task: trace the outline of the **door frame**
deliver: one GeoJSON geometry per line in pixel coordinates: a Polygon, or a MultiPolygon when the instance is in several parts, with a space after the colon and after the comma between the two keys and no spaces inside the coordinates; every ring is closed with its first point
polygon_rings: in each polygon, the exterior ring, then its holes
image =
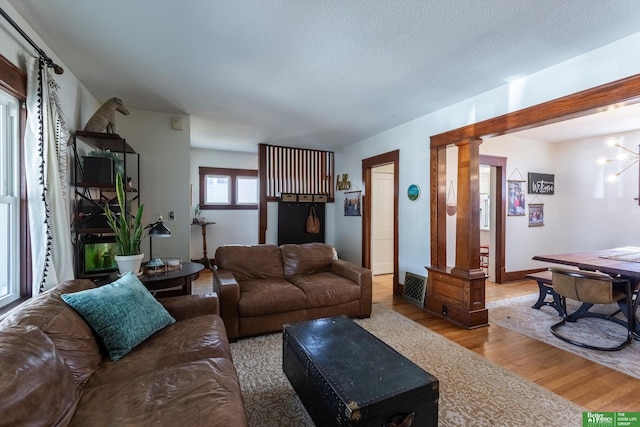
{"type": "Polygon", "coordinates": [[[362,197],[362,266],[371,269],[371,199],[370,195],[372,190],[372,169],[379,166],[393,164],[394,175],[393,220],[393,295],[402,295],[402,288],[399,283],[398,276],[398,211],[399,189],[399,150],[395,150],[390,152],[385,153],[368,158],[362,160],[362,175],[364,191],[362,197]]]}
{"type": "Polygon", "coordinates": [[[494,283],[504,283],[505,273],[505,269],[506,223],[505,219],[506,205],[506,168],[507,158],[503,157],[479,154],[479,163],[482,165],[488,165],[495,169],[496,178],[495,197],[495,208],[496,215],[494,227],[492,231],[495,235],[494,262],[494,283]]]}

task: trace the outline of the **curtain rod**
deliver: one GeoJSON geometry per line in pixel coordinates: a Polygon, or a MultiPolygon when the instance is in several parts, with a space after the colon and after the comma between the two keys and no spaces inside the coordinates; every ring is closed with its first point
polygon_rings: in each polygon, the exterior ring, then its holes
{"type": "Polygon", "coordinates": [[[20,28],[16,22],[12,20],[2,8],[0,8],[0,13],[19,33],[25,40],[31,44],[41,57],[49,66],[53,68],[56,74],[63,74],[64,71],[62,67],[54,63],[52,59],[48,57],[42,49],[36,45],[34,41],[20,28]]]}

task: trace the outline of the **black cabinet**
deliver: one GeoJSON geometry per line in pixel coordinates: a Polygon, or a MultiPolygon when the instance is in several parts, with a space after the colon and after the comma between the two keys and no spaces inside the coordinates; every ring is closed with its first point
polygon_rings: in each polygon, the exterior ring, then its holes
{"type": "Polygon", "coordinates": [[[321,202],[288,202],[280,201],[278,207],[278,245],[287,244],[291,243],[295,244],[315,242],[325,242],[325,226],[326,222],[325,207],[326,204],[321,202]],[[310,213],[312,206],[320,222],[320,233],[307,233],[306,228],[307,218],[310,213]]]}
{"type": "Polygon", "coordinates": [[[73,183],[74,189],[72,231],[75,250],[75,262],[76,278],[98,278],[106,276],[117,269],[115,261],[115,240],[106,220],[104,209],[108,204],[113,212],[118,212],[115,190],[115,174],[120,171],[126,183],[127,212],[135,212],[139,203],[140,161],[139,154],[129,145],[125,139],[116,134],[81,131],[77,131],[71,139],[74,158],[73,183]],[[99,156],[86,155],[93,153],[99,156]]]}

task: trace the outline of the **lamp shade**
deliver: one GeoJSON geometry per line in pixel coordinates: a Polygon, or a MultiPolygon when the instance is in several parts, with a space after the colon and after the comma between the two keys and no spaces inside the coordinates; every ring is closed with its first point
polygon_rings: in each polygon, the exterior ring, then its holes
{"type": "Polygon", "coordinates": [[[171,230],[167,228],[164,224],[164,222],[160,219],[155,223],[150,225],[149,228],[150,226],[149,233],[148,231],[149,236],[158,237],[170,237],[171,235],[171,230]]]}

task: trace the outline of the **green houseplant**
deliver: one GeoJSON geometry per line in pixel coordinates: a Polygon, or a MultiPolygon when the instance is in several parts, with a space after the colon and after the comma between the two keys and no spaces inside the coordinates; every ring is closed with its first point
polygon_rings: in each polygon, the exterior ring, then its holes
{"type": "Polygon", "coordinates": [[[117,202],[119,209],[119,213],[113,212],[107,203],[104,209],[107,221],[115,236],[117,248],[117,256],[115,257],[121,274],[131,271],[135,273],[139,271],[142,259],[144,255],[140,250],[140,244],[143,232],[143,227],[141,223],[144,203],[140,203],[137,209],[135,216],[132,217],[128,209],[126,198],[126,192],[122,176],[119,172],[116,176],[115,190],[117,202]],[[134,261],[134,265],[124,265],[128,261],[134,261]]]}

